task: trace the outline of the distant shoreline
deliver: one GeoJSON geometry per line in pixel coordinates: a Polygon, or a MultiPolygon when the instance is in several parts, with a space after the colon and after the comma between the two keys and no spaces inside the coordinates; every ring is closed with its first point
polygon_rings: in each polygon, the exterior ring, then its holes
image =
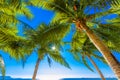
{"type": "MultiPolygon", "coordinates": [[[[62,78],[59,80],[101,80],[101,78],[62,78]]],[[[33,80],[30,78],[14,78],[10,76],[5,76],[5,80],[33,80]]],[[[106,78],[106,80],[118,80],[115,78],[106,78]]],[[[0,76],[0,80],[2,79],[2,76],[0,76]]]]}
{"type": "MultiPolygon", "coordinates": [[[[14,78],[10,76],[5,76],[5,80],[33,80],[29,78],[14,78]]],[[[2,80],[2,78],[4,77],[0,76],[0,80],[2,80]]]]}
{"type": "MultiPolygon", "coordinates": [[[[59,79],[62,80],[101,80],[101,78],[62,78],[64,79],[59,79]]],[[[115,78],[106,78],[106,80],[118,80],[115,78]]]]}

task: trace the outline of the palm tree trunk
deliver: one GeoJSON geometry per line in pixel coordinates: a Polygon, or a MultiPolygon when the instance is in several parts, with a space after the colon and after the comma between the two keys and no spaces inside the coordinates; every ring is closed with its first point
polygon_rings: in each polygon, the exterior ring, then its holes
{"type": "Polygon", "coordinates": [[[77,20],[76,25],[77,29],[80,29],[81,31],[81,27],[83,31],[84,30],[87,35],[92,42],[99,51],[100,51],[107,62],[108,64],[112,69],[118,79],[119,80],[120,80],[120,65],[116,58],[112,55],[111,51],[109,50],[107,46],[105,46],[105,45],[101,39],[95,34],[94,33],[93,31],[88,28],[85,24],[85,23],[78,21],[77,20]]]}
{"type": "Polygon", "coordinates": [[[106,80],[103,75],[101,71],[99,69],[95,62],[94,62],[90,56],[87,56],[96,69],[100,76],[102,80],[106,80]]]}
{"type": "Polygon", "coordinates": [[[38,57],[36,64],[34,72],[32,79],[32,80],[36,80],[36,77],[38,69],[41,59],[39,58],[38,57]]]}

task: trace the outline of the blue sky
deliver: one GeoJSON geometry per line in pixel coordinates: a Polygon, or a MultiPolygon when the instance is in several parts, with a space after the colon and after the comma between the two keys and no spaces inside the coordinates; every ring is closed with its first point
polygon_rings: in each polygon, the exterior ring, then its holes
{"type": "MultiPolygon", "coordinates": [[[[85,78],[90,77],[99,77],[98,73],[96,71],[93,66],[89,63],[91,66],[95,71],[96,72],[92,72],[90,71],[81,63],[76,62],[70,54],[70,53],[64,51],[62,52],[61,53],[70,65],[71,67],[71,69],[69,69],[53,61],[51,62],[53,62],[51,67],[49,67],[47,62],[46,58],[43,60],[42,61],[40,64],[37,76],[39,79],[39,77],[43,80],[47,80],[51,78],[51,80],[55,80],[53,79],[56,78],[73,77],[87,77],[85,78]]],[[[28,59],[26,63],[24,69],[22,66],[22,62],[20,61],[15,61],[15,60],[10,58],[8,54],[3,52],[3,51],[0,52],[4,58],[6,66],[6,74],[7,76],[18,77],[22,78],[23,77],[29,77],[31,78],[33,74],[34,69],[37,57],[37,54],[33,52],[33,53],[28,59]]],[[[34,7],[30,7],[31,10],[34,15],[34,19],[32,20],[28,20],[23,16],[19,18],[26,23],[27,23],[33,27],[34,28],[40,24],[40,23],[45,22],[47,24],[48,24],[50,20],[51,20],[54,15],[54,13],[50,11],[43,10],[39,8],[39,9],[34,7]]],[[[95,59],[94,59],[97,64],[105,76],[106,77],[114,77],[114,75],[110,68],[106,65],[99,61],[95,59]]],[[[65,40],[70,40],[71,38],[72,33],[69,33],[65,38],[65,40]]],[[[115,52],[114,53],[119,56],[117,57],[120,58],[120,56],[115,52]]],[[[64,48],[69,48],[69,46],[65,46],[64,48]]],[[[21,29],[20,27],[19,29],[21,29]]],[[[58,79],[55,79],[56,80],[58,79]]]]}

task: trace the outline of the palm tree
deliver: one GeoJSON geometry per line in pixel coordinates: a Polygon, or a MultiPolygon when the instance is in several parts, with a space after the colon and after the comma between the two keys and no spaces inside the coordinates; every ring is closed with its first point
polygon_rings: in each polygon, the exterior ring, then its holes
{"type": "Polygon", "coordinates": [[[28,5],[27,1],[23,0],[10,0],[12,1],[6,0],[0,0],[0,49],[4,50],[4,51],[9,53],[11,57],[13,57],[17,59],[17,60],[26,55],[30,55],[28,54],[24,54],[27,53],[31,53],[34,47],[35,47],[29,40],[22,36],[19,36],[18,33],[17,25],[18,23],[19,22],[23,23],[25,27],[29,27],[32,28],[29,25],[20,20],[19,20],[19,16],[23,16],[24,15],[30,19],[33,17],[33,16],[28,7],[29,3],[28,5]],[[29,47],[29,51],[28,49],[29,47]]]}
{"type": "MultiPolygon", "coordinates": [[[[19,36],[17,35],[18,31],[16,28],[16,27],[11,26],[13,27],[8,26],[10,27],[4,25],[3,27],[0,27],[0,50],[4,50],[3,51],[8,53],[10,57],[16,59],[18,62],[18,60],[22,60],[23,61],[23,65],[26,59],[26,56],[31,55],[29,54],[33,51],[34,45],[29,40],[24,37],[19,36]]],[[[5,65],[4,67],[5,64],[3,60],[2,56],[0,56],[0,71],[2,72],[3,78],[4,80],[5,72],[5,65]]]]}
{"type": "Polygon", "coordinates": [[[60,46],[61,45],[62,45],[61,39],[62,41],[62,39],[65,35],[70,29],[70,26],[67,24],[60,24],[57,22],[54,23],[50,23],[49,25],[43,24],[42,24],[39,26],[38,27],[36,30],[37,31],[27,29],[25,32],[25,33],[32,42],[33,40],[33,43],[38,47],[36,47],[38,55],[38,57],[35,68],[34,73],[32,79],[33,80],[37,79],[36,78],[37,73],[39,65],[42,59],[44,59],[44,58],[46,55],[50,66],[51,64],[51,60],[49,59],[52,59],[57,62],[69,68],[70,68],[66,61],[64,59],[61,55],[59,50],[60,46]],[[52,48],[53,46],[53,50],[52,48]]]}
{"type": "Polygon", "coordinates": [[[3,77],[3,80],[4,80],[5,72],[5,66],[4,61],[1,55],[0,56],[0,71],[3,77]]]}
{"type": "Polygon", "coordinates": [[[26,56],[25,52],[26,53],[30,54],[33,50],[34,46],[32,47],[29,46],[33,45],[29,40],[24,37],[19,36],[17,35],[18,31],[15,27],[6,27],[8,26],[2,28],[1,26],[0,31],[0,49],[4,51],[9,53],[11,57],[16,58],[18,61],[22,56],[23,58],[25,54],[26,56]]]}
{"type": "Polygon", "coordinates": [[[24,15],[29,18],[29,19],[33,17],[33,16],[28,7],[26,6],[28,6],[26,2],[27,1],[19,0],[10,0],[12,1],[4,0],[0,0],[0,26],[7,25],[15,25],[19,22],[20,22],[18,18],[20,15],[24,15]]]}
{"type": "Polygon", "coordinates": [[[87,57],[89,60],[93,65],[99,74],[102,80],[105,80],[105,78],[101,71],[100,70],[97,65],[92,58],[93,57],[99,60],[100,60],[105,63],[105,61],[103,57],[99,55],[95,54],[96,48],[94,46],[86,36],[84,33],[81,33],[81,36],[77,31],[73,37],[71,45],[71,50],[69,50],[72,54],[74,56],[75,60],[79,61],[82,60],[82,61],[89,70],[93,71],[93,69],[89,66],[87,61],[86,60],[87,57]]]}
{"type": "MultiPolygon", "coordinates": [[[[87,38],[87,37],[84,33],[80,33],[80,35],[78,31],[77,30],[74,36],[73,35],[72,44],[71,42],[72,49],[70,50],[73,54],[74,58],[78,61],[79,61],[81,57],[80,57],[78,53],[80,53],[82,57],[84,64],[91,70],[92,70],[86,63],[84,57],[90,58],[89,59],[96,68],[100,74],[102,79],[104,80],[103,76],[96,66],[93,60],[90,59],[92,59],[91,56],[92,56],[103,61],[104,62],[106,61],[101,57],[96,54],[93,53],[97,50],[87,38]]],[[[102,38],[105,43],[110,49],[115,51],[120,52],[120,42],[119,44],[120,40],[119,38],[120,36],[117,34],[120,34],[119,30],[120,30],[119,26],[117,27],[116,25],[116,28],[112,27],[109,26],[115,25],[113,24],[111,25],[110,25],[107,27],[103,25],[102,25],[103,27],[102,28],[100,27],[96,29],[93,30],[96,32],[97,36],[98,35],[102,38]]],[[[113,20],[116,21],[116,19],[113,20]]]]}
{"type": "MultiPolygon", "coordinates": [[[[35,2],[33,1],[31,1],[31,4],[34,5],[36,4],[46,9],[52,10],[56,12],[55,14],[56,14],[53,20],[54,21],[59,21],[63,23],[74,23],[76,25],[76,29],[77,29],[81,32],[82,32],[86,33],[89,38],[96,47],[102,54],[103,56],[106,60],[109,66],[110,66],[117,77],[119,80],[120,78],[120,65],[119,63],[112,54],[108,47],[104,44],[103,40],[100,39],[98,35],[96,35],[92,29],[92,28],[96,28],[101,27],[101,24],[105,26],[108,26],[106,25],[105,25],[101,22],[99,22],[106,18],[103,18],[103,17],[108,15],[113,14],[119,15],[119,10],[120,8],[116,8],[116,7],[120,7],[118,4],[120,2],[117,0],[85,0],[40,0],[42,1],[35,0],[35,2]],[[94,11],[94,13],[90,13],[93,11],[94,11]]],[[[111,21],[111,23],[106,22],[106,24],[115,24],[115,23],[111,21]]],[[[112,27],[114,27],[113,25],[112,27]]]]}
{"type": "Polygon", "coordinates": [[[44,48],[40,48],[38,53],[38,57],[35,67],[34,73],[32,79],[32,80],[36,80],[36,77],[39,65],[42,59],[43,61],[44,57],[48,56],[47,57],[48,61],[50,67],[51,65],[51,59],[52,59],[57,62],[69,68],[69,66],[62,56],[61,57],[60,52],[55,50],[56,51],[52,50],[54,51],[46,49],[45,48],[47,47],[42,47],[44,48]],[[44,52],[44,53],[43,54],[43,52],[44,52]]]}

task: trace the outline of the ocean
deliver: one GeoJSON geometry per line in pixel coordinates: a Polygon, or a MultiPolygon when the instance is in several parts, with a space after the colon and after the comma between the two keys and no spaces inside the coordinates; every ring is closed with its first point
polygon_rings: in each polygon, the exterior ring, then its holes
{"type": "MultiPolygon", "coordinates": [[[[101,80],[101,78],[62,78],[64,79],[59,79],[62,80],[101,80]]],[[[5,80],[33,80],[29,78],[13,78],[9,76],[7,76],[6,75],[5,80]]],[[[115,78],[106,78],[106,80],[118,80],[115,78]]],[[[0,75],[0,80],[2,80],[2,77],[0,75]]]]}
{"type": "MultiPolygon", "coordinates": [[[[63,80],[103,80],[100,78],[63,78],[65,79],[60,79],[63,80]]],[[[106,78],[106,80],[118,80],[115,78],[106,78]]]]}

